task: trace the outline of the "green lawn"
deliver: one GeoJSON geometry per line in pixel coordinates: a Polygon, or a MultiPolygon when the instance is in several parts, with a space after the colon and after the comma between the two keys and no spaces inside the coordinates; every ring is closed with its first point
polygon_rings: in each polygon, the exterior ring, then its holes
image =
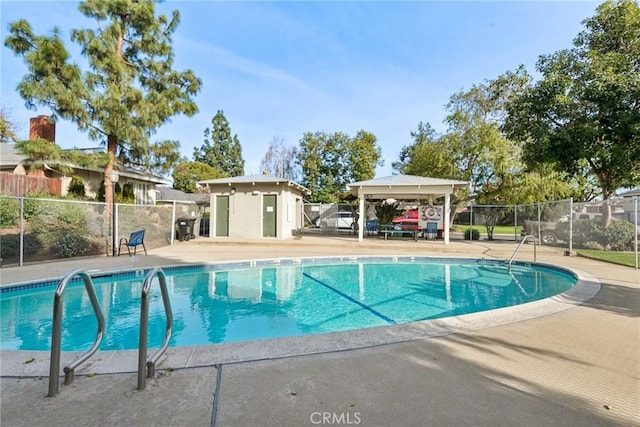
{"type": "MultiPolygon", "coordinates": [[[[514,236],[514,234],[520,235],[521,226],[516,227],[512,226],[494,226],[494,235],[505,235],[514,236]]],[[[473,225],[473,228],[479,231],[482,239],[483,236],[486,237],[487,233],[485,225],[473,225]]],[[[455,231],[464,233],[470,227],[467,225],[454,225],[455,231]]]]}
{"type": "Polygon", "coordinates": [[[634,252],[607,251],[601,250],[595,250],[579,249],[574,251],[580,256],[612,263],[633,267],[635,267],[634,256],[634,252]]]}
{"type": "MultiPolygon", "coordinates": [[[[610,251],[598,250],[577,249],[574,253],[584,257],[612,263],[626,266],[635,267],[634,256],[633,252],[610,251]]],[[[514,236],[514,226],[496,226],[494,229],[494,235],[505,235],[514,236]]],[[[480,239],[486,237],[486,227],[483,225],[474,225],[473,228],[478,230],[480,233],[480,239]]],[[[464,232],[470,227],[465,225],[455,225],[454,230],[458,232],[464,232]]],[[[518,226],[516,230],[517,235],[520,236],[521,226],[518,226]]]]}

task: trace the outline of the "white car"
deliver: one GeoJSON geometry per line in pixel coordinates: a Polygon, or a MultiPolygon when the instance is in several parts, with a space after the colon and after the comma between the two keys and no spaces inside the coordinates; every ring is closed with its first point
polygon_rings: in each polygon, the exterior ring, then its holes
{"type": "Polygon", "coordinates": [[[346,211],[341,211],[339,212],[335,212],[326,216],[321,217],[316,220],[316,226],[325,229],[350,229],[354,230],[356,226],[354,213],[346,211]]]}

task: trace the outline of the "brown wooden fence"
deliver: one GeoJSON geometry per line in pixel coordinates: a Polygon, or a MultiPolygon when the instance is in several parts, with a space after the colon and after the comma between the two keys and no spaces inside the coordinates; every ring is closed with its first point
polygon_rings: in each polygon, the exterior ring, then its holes
{"type": "Polygon", "coordinates": [[[29,193],[45,193],[57,195],[61,195],[62,181],[60,178],[49,178],[41,176],[36,176],[16,174],[5,172],[0,172],[0,194],[15,196],[23,196],[29,193]]]}

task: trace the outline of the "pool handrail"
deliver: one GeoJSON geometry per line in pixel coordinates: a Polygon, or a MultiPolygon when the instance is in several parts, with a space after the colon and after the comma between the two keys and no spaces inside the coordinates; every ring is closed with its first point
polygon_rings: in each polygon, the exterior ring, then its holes
{"type": "Polygon", "coordinates": [[[77,276],[82,278],[98,322],[98,329],[94,343],[90,349],[74,362],[69,365],[64,367],[65,379],[64,384],[68,385],[72,383],[74,379],[74,369],[88,359],[96,352],[102,340],[104,329],[104,318],[98,302],[93,283],[89,274],[79,268],[66,274],[59,282],[56,289],[54,299],[51,349],[49,379],[48,397],[55,397],[59,391],[59,379],[63,306],[63,293],[68,283],[77,276]]]}
{"type": "Polygon", "coordinates": [[[146,386],[146,378],[152,378],[155,373],[155,365],[157,361],[168,348],[170,339],[172,334],[173,320],[172,312],[167,289],[166,277],[163,271],[160,267],[156,267],[149,271],[145,278],[142,288],[141,299],[141,306],[140,329],[138,357],[138,390],[143,390],[146,386]],[[167,322],[164,340],[159,350],[151,357],[147,360],[147,351],[149,299],[149,292],[153,279],[157,273],[158,276],[167,322]]]}
{"type": "Polygon", "coordinates": [[[534,262],[537,261],[536,246],[537,240],[535,236],[536,235],[525,235],[522,239],[517,247],[508,261],[508,265],[510,269],[511,268],[512,262],[515,257],[525,242],[530,238],[534,240],[534,262]]]}

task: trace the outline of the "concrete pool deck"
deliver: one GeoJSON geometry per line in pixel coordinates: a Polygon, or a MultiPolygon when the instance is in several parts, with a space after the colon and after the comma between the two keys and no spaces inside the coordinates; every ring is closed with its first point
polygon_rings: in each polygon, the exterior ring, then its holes
{"type": "MultiPolygon", "coordinates": [[[[474,425],[640,425],[640,273],[634,269],[575,257],[564,257],[559,249],[539,247],[538,261],[561,265],[595,276],[601,283],[599,294],[580,305],[551,314],[479,329],[445,333],[437,336],[310,355],[248,361],[209,361],[209,366],[179,369],[161,362],[155,379],[149,379],[146,391],[136,392],[136,373],[77,376],[72,386],[62,386],[57,398],[46,398],[48,378],[3,376],[0,383],[0,424],[5,425],[150,425],[285,426],[343,424],[371,426],[474,425]]],[[[305,237],[297,241],[211,243],[202,238],[151,251],[148,256],[82,259],[0,269],[1,284],[20,282],[60,276],[75,268],[112,270],[155,265],[286,257],[353,255],[421,255],[508,258],[516,247],[514,242],[455,242],[446,247],[441,242],[385,241],[370,238],[361,243],[349,238],[305,237]]],[[[532,261],[531,245],[525,245],[516,259],[532,261]]]]}

